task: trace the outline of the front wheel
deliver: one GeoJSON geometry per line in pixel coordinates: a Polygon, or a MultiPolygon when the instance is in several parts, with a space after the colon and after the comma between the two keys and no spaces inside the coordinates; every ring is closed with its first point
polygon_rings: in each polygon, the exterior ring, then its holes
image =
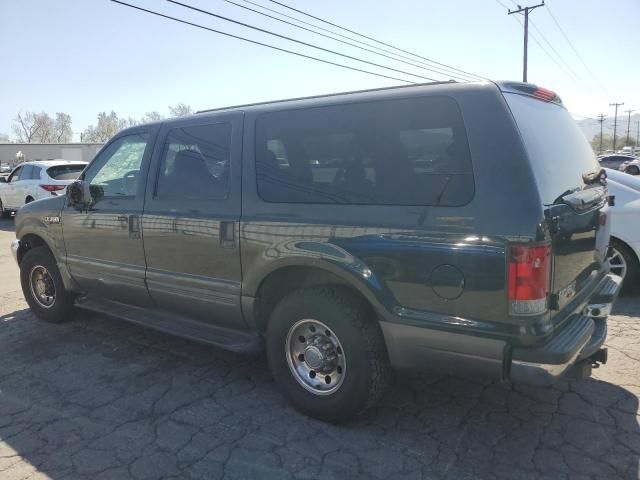
{"type": "Polygon", "coordinates": [[[73,295],[66,291],[54,257],[46,247],[36,247],[26,253],[20,264],[20,272],[21,284],[24,296],[31,309],[40,319],[52,323],[59,323],[66,319],[72,314],[74,301],[73,295]]]}
{"type": "Polygon", "coordinates": [[[266,334],[267,354],[271,372],[287,398],[298,410],[313,417],[330,422],[343,422],[358,414],[374,404],[384,392],[390,373],[389,364],[382,334],[369,306],[363,299],[340,287],[316,287],[296,291],[284,298],[276,307],[271,316],[266,334]]]}

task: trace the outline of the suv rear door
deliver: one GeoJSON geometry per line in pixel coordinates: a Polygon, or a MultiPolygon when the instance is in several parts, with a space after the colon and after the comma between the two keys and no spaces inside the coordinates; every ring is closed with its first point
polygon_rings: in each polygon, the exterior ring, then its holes
{"type": "Polygon", "coordinates": [[[146,279],[150,295],[159,307],[203,321],[240,329],[243,324],[240,307],[241,269],[238,239],[241,207],[240,174],[240,161],[242,134],[242,113],[220,114],[214,118],[196,117],[164,125],[159,136],[147,185],[143,219],[144,244],[147,266],[146,279]]]}
{"type": "Polygon", "coordinates": [[[558,310],[568,303],[600,273],[606,268],[606,252],[609,234],[606,218],[600,213],[606,199],[606,187],[596,178],[600,167],[588,142],[567,110],[560,104],[552,101],[556,94],[543,90],[539,97],[513,92],[504,94],[519,129],[539,191],[545,214],[547,226],[552,235],[552,308],[558,310]],[[592,181],[584,177],[592,174],[592,181]]]}

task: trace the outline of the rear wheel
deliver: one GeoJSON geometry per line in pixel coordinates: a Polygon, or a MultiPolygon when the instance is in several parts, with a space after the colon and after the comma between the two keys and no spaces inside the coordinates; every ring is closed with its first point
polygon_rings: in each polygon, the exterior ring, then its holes
{"type": "Polygon", "coordinates": [[[72,314],[74,300],[73,295],[66,291],[54,257],[46,247],[37,247],[28,251],[20,263],[20,270],[21,284],[24,296],[32,311],[42,320],[53,323],[59,323],[66,319],[72,314]]]}
{"type": "Polygon", "coordinates": [[[25,200],[25,204],[27,204],[33,202],[34,200],[31,196],[27,196],[25,200]]]}
{"type": "Polygon", "coordinates": [[[640,168],[637,166],[630,166],[625,169],[625,172],[630,174],[633,175],[639,175],[640,173],[640,168]]]}
{"type": "Polygon", "coordinates": [[[267,354],[271,372],[287,398],[298,410],[310,416],[331,422],[343,422],[353,417],[375,403],[384,391],[391,372],[381,331],[368,305],[363,299],[340,287],[316,287],[296,291],[284,298],[276,307],[271,316],[266,334],[267,354]]]}
{"type": "Polygon", "coordinates": [[[609,255],[609,260],[611,272],[623,278],[623,289],[627,291],[631,290],[635,284],[639,274],[639,267],[638,260],[632,250],[624,243],[617,239],[611,239],[609,255]]]}
{"type": "Polygon", "coordinates": [[[4,210],[4,206],[1,199],[0,200],[0,219],[2,218],[6,218],[9,216],[9,212],[8,212],[4,210]]]}

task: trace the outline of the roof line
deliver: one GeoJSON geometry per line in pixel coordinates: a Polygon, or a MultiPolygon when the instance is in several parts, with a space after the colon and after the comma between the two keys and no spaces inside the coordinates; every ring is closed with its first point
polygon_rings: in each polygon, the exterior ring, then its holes
{"type": "Polygon", "coordinates": [[[445,81],[419,83],[408,85],[401,85],[359,90],[343,92],[316,95],[310,96],[289,98],[285,99],[258,102],[246,104],[230,106],[201,110],[197,111],[196,114],[208,113],[218,111],[265,105],[295,101],[323,98],[328,98],[332,97],[352,94],[374,92],[384,90],[392,90],[418,87],[423,86],[439,85],[446,84],[461,83],[454,80],[449,80],[445,81]]]}

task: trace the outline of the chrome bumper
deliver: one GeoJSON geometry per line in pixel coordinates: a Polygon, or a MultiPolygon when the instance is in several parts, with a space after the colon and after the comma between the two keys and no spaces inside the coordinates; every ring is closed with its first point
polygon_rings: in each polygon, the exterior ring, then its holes
{"type": "Polygon", "coordinates": [[[20,245],[20,241],[16,239],[11,244],[11,250],[13,257],[17,264],[18,260],[18,252],[20,245]]]}

